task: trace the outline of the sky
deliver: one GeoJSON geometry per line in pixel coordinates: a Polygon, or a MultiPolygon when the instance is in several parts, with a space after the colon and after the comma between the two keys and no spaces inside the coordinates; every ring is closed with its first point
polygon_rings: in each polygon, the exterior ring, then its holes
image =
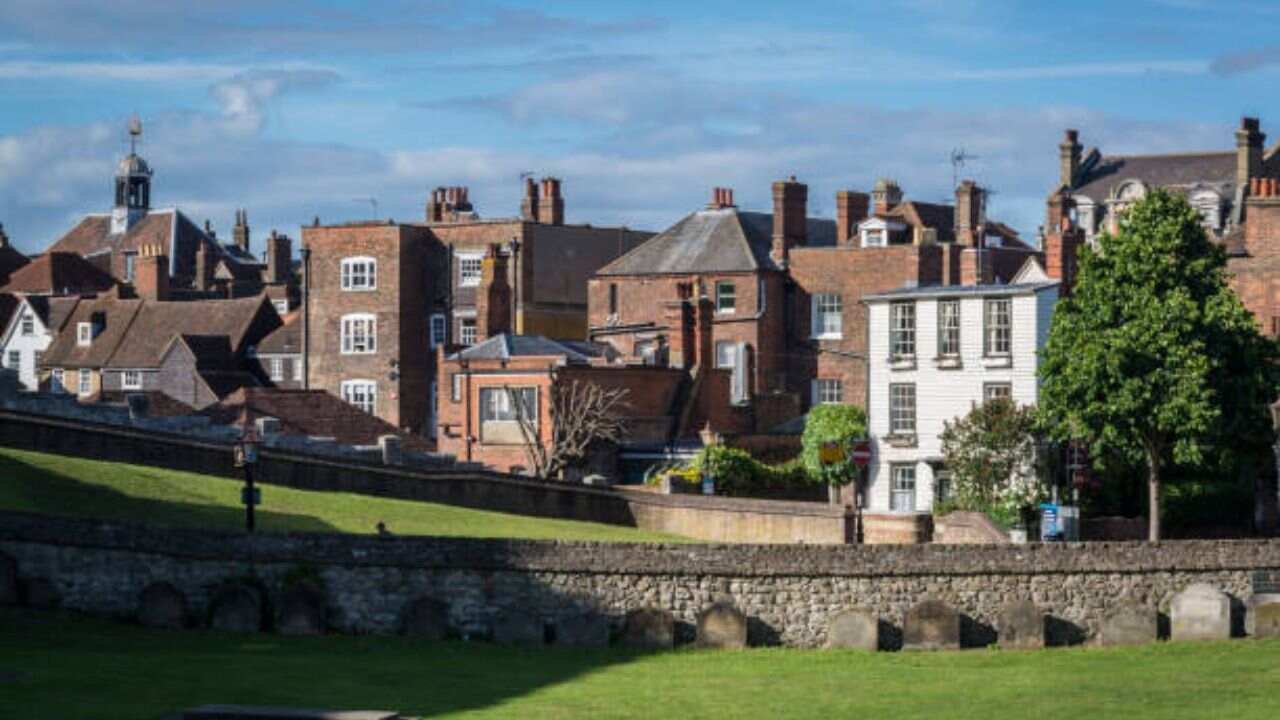
{"type": "Polygon", "coordinates": [[[482,217],[517,214],[523,173],[562,177],[568,222],[660,230],[708,201],[712,186],[733,186],[740,207],[769,210],[770,182],[793,175],[809,185],[810,213],[831,217],[837,189],[868,190],[879,176],[897,179],[909,199],[950,201],[954,177],[976,179],[992,191],[987,212],[1033,238],[1057,175],[1057,145],[1065,128],[1079,128],[1083,144],[1113,154],[1230,149],[1240,116],[1258,116],[1280,141],[1280,42],[1275,39],[1280,3],[1226,0],[1137,0],[1063,3],[987,1],[780,2],[655,0],[643,3],[390,0],[386,2],[5,0],[0,5],[0,222],[19,250],[39,253],[87,212],[109,211],[113,168],[128,148],[127,119],[137,113],[145,127],[139,151],[154,168],[153,206],[175,206],[229,236],[235,208],[246,207],[258,244],[271,228],[296,236],[301,224],[369,219],[420,220],[430,187],[464,184],[482,217]],[[950,161],[957,148],[969,156],[961,168],[950,161]]]}

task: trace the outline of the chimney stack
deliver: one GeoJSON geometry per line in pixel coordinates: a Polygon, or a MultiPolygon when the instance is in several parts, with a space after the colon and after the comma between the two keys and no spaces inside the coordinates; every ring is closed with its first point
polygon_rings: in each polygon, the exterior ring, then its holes
{"type": "Polygon", "coordinates": [[[985,221],[984,213],[985,191],[972,180],[966,179],[955,190],[956,203],[954,213],[956,242],[967,247],[976,247],[980,245],[985,221]]]}
{"type": "Polygon", "coordinates": [[[236,221],[233,230],[233,242],[246,254],[251,253],[250,246],[250,229],[247,222],[247,211],[243,209],[239,209],[236,213],[236,221]]]}
{"type": "Polygon", "coordinates": [[[1072,210],[1075,204],[1069,192],[1062,191],[1051,194],[1047,202],[1047,215],[1042,248],[1045,260],[1045,271],[1048,276],[1061,282],[1059,294],[1062,298],[1070,295],[1077,274],[1079,249],[1085,243],[1084,230],[1075,223],[1072,217],[1072,210]]]}
{"type": "Polygon", "coordinates": [[[544,177],[541,181],[541,197],[538,202],[538,221],[543,224],[552,225],[564,225],[564,202],[561,192],[561,180],[553,177],[544,177]]]}
{"type": "Polygon", "coordinates": [[[884,214],[902,201],[902,192],[896,181],[890,178],[880,178],[876,183],[871,194],[875,215],[884,214]]]}
{"type": "Polygon", "coordinates": [[[1074,188],[1074,183],[1081,164],[1083,147],[1078,143],[1078,131],[1074,129],[1066,129],[1063,142],[1059,144],[1060,154],[1060,187],[1074,188]]]}
{"type": "Polygon", "coordinates": [[[507,277],[507,258],[502,252],[500,244],[490,244],[481,267],[481,279],[476,291],[476,340],[480,342],[499,334],[512,332],[512,290],[507,277]]]}
{"type": "Polygon", "coordinates": [[[1260,122],[1258,118],[1242,117],[1240,128],[1235,132],[1237,149],[1237,159],[1236,182],[1237,186],[1247,186],[1251,178],[1261,176],[1262,168],[1265,134],[1260,131],[1260,122]]]}
{"type": "Polygon", "coordinates": [[[136,263],[134,281],[134,288],[138,297],[147,300],[165,301],[169,299],[169,263],[161,245],[145,245],[140,247],[136,263]]]}
{"type": "Polygon", "coordinates": [[[836,205],[837,219],[836,223],[837,245],[843,247],[857,245],[856,227],[868,217],[870,206],[870,194],[845,190],[836,192],[836,205]]]}
{"type": "Polygon", "coordinates": [[[797,246],[802,246],[806,243],[807,221],[807,185],[797,181],[794,175],[787,180],[774,182],[772,186],[773,202],[773,228],[771,257],[780,267],[785,268],[788,262],[790,248],[797,246]]]}
{"type": "Polygon", "coordinates": [[[734,192],[732,188],[714,187],[712,194],[712,201],[707,205],[708,209],[725,209],[735,207],[733,198],[734,192]]]}
{"type": "Polygon", "coordinates": [[[291,271],[291,240],[287,235],[279,234],[273,229],[269,236],[267,246],[267,276],[266,280],[268,284],[278,285],[287,284],[291,271]]]}
{"type": "Polygon", "coordinates": [[[527,222],[538,222],[539,218],[539,208],[538,187],[536,181],[531,177],[526,177],[524,183],[524,195],[521,204],[521,219],[527,222]]]}
{"type": "Polygon", "coordinates": [[[194,280],[196,289],[203,292],[209,290],[212,285],[213,279],[213,263],[211,255],[211,249],[209,243],[201,242],[196,253],[196,261],[195,276],[194,280]]]}

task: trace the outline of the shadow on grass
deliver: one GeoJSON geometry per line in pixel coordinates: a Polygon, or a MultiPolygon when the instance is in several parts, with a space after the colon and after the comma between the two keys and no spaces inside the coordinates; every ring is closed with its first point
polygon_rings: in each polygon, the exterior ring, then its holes
{"type": "MultiPolygon", "coordinates": [[[[0,455],[0,508],[59,516],[82,517],[104,520],[136,522],[160,526],[231,530],[245,527],[244,508],[189,501],[153,499],[131,496],[104,484],[83,481],[77,477],[27,463],[8,455],[0,455]]],[[[280,512],[259,507],[256,512],[258,530],[269,532],[338,532],[337,528],[314,516],[280,512]]],[[[124,475],[130,471],[121,466],[111,466],[109,471],[124,475]]]]}

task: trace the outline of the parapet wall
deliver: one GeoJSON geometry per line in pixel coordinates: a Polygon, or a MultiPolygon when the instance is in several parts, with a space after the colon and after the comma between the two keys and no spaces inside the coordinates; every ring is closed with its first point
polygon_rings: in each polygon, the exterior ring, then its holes
{"type": "Polygon", "coordinates": [[[286,578],[304,568],[322,580],[333,630],[355,633],[397,633],[406,607],[418,598],[429,597],[448,605],[448,624],[461,634],[481,635],[514,614],[552,625],[590,612],[605,617],[616,629],[627,611],[651,606],[670,611],[681,625],[677,634],[687,638],[698,611],[727,598],[747,615],[750,642],[810,647],[825,644],[829,619],[846,608],[866,608],[888,625],[883,642],[893,648],[907,609],[925,599],[940,600],[964,613],[967,644],[984,644],[995,638],[996,617],[1007,602],[1030,599],[1050,615],[1050,638],[1060,644],[1093,638],[1104,617],[1127,603],[1167,610],[1170,597],[1193,583],[1205,582],[1231,595],[1238,607],[1250,600],[1252,572],[1280,570],[1280,540],[968,546],[651,545],[327,535],[261,535],[161,529],[0,512],[0,550],[15,559],[20,577],[49,579],[66,607],[102,615],[128,617],[135,611],[142,589],[154,582],[169,582],[187,597],[196,617],[207,616],[211,593],[226,580],[253,576],[272,594],[280,593],[286,578]]]}

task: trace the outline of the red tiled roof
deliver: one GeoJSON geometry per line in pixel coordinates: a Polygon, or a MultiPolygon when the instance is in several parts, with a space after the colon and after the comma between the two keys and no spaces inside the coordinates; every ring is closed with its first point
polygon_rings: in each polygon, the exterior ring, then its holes
{"type": "Polygon", "coordinates": [[[49,252],[41,255],[9,276],[8,282],[0,292],[20,292],[33,294],[64,295],[103,292],[116,284],[112,277],[77,254],[66,252],[49,252]]]}
{"type": "Polygon", "coordinates": [[[211,417],[215,423],[228,424],[247,420],[251,423],[260,417],[272,417],[279,420],[284,433],[294,435],[332,438],[339,443],[354,445],[374,445],[380,435],[394,434],[402,438],[402,447],[407,450],[428,451],[433,449],[432,443],[425,438],[400,431],[392,425],[370,414],[363,412],[330,393],[320,390],[297,390],[255,387],[236,390],[215,405],[205,409],[201,414],[211,417]]]}

